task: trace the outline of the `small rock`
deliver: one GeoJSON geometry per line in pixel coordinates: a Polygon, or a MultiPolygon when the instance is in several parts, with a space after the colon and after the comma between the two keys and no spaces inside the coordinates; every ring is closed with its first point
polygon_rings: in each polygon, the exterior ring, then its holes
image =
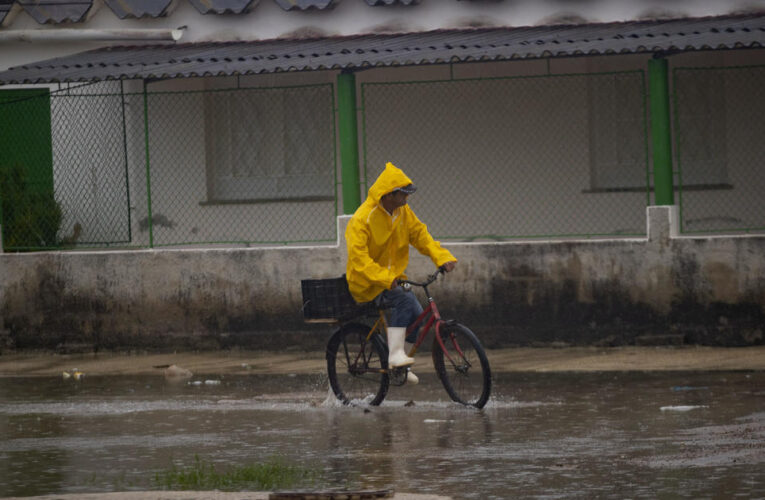
{"type": "Polygon", "coordinates": [[[186,369],[173,364],[164,369],[164,375],[166,379],[173,380],[185,380],[193,376],[192,372],[186,369]]]}

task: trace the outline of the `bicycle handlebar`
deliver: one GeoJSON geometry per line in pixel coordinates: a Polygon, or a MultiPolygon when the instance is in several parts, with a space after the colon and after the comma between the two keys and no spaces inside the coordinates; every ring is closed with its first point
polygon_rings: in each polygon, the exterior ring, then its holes
{"type": "Polygon", "coordinates": [[[417,282],[409,280],[397,280],[399,284],[407,284],[415,286],[424,287],[428,286],[436,280],[440,274],[446,273],[445,267],[441,265],[436,272],[428,276],[425,282],[417,282]]]}

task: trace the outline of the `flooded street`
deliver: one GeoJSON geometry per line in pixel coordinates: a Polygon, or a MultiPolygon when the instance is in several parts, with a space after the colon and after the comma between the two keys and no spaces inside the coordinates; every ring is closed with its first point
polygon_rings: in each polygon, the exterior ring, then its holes
{"type": "Polygon", "coordinates": [[[765,372],[675,372],[495,373],[492,400],[480,411],[451,404],[433,373],[423,372],[419,387],[392,387],[382,407],[341,407],[329,396],[326,376],[306,374],[195,376],[190,383],[170,384],[160,376],[87,376],[79,381],[51,377],[0,377],[0,493],[4,496],[153,489],[154,473],[192,464],[196,455],[222,469],[280,457],[318,472],[319,488],[380,489],[449,495],[455,498],[652,498],[678,495],[697,498],[765,496],[765,372]]]}

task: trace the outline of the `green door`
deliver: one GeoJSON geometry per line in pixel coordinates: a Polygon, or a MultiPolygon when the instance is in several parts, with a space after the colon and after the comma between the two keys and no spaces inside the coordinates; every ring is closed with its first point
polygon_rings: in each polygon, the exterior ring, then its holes
{"type": "Polygon", "coordinates": [[[0,197],[2,201],[2,225],[3,247],[8,250],[19,250],[52,247],[56,245],[56,236],[62,215],[54,197],[51,127],[50,96],[48,89],[0,90],[0,197]]]}

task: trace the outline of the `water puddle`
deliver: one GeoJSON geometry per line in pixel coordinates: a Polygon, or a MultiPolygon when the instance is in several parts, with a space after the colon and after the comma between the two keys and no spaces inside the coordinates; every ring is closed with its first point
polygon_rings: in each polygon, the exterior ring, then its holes
{"type": "Polygon", "coordinates": [[[638,373],[496,374],[492,401],[481,411],[452,404],[433,374],[424,373],[418,386],[392,388],[382,407],[342,406],[329,391],[325,376],[263,375],[212,377],[172,384],[159,377],[85,377],[78,381],[59,378],[0,378],[0,491],[9,496],[146,489],[157,472],[191,463],[196,455],[220,467],[250,464],[278,456],[319,472],[322,487],[397,490],[451,495],[455,498],[561,497],[652,498],[664,496],[708,496],[713,490],[750,497],[765,497],[765,391],[765,373],[638,373]]]}

